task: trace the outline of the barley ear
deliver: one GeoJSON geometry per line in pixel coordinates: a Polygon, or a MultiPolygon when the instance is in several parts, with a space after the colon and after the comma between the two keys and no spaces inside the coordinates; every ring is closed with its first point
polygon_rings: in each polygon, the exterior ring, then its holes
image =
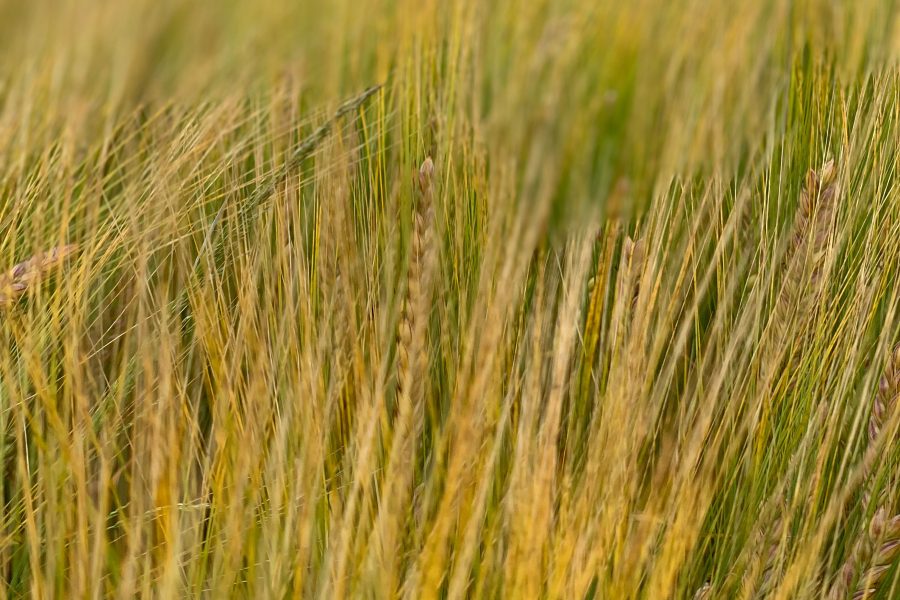
{"type": "Polygon", "coordinates": [[[696,590],[693,596],[693,600],[707,600],[711,597],[712,589],[711,585],[709,581],[707,581],[701,586],[696,590]]]}
{"type": "MultiPolygon", "coordinates": [[[[880,505],[876,510],[867,528],[859,537],[841,568],[831,589],[830,599],[835,600],[846,598],[861,566],[863,570],[853,600],[864,598],[876,592],[879,584],[900,550],[900,515],[889,516],[887,498],[878,498],[880,505]]],[[[900,395],[900,344],[897,344],[889,356],[875,395],[867,429],[869,446],[876,443],[897,404],[897,400],[900,395]]],[[[870,504],[870,489],[864,491],[864,505],[870,504]]]]}
{"type": "Polygon", "coordinates": [[[399,564],[404,529],[403,516],[409,514],[412,492],[416,434],[423,425],[422,401],[423,383],[428,364],[426,339],[429,308],[431,300],[431,277],[436,265],[436,254],[433,241],[433,225],[434,219],[433,194],[434,164],[428,157],[419,170],[417,179],[418,203],[413,215],[413,227],[407,276],[407,287],[398,329],[397,363],[397,405],[384,479],[384,490],[380,500],[365,567],[372,578],[378,581],[379,593],[386,598],[396,595],[400,582],[399,564]]]}
{"type": "MultiPolygon", "coordinates": [[[[888,498],[881,498],[881,504],[871,519],[868,531],[868,547],[872,549],[867,554],[864,564],[868,567],[861,576],[856,592],[853,596],[854,600],[864,598],[875,592],[893,562],[900,553],[900,513],[889,517],[888,498]]],[[[868,426],[869,443],[874,444],[883,431],[885,425],[895,409],[900,391],[900,345],[897,345],[889,357],[875,396],[868,426]]],[[[848,571],[852,581],[854,557],[850,557],[848,571]]]]}
{"type": "Polygon", "coordinates": [[[54,269],[63,263],[78,247],[74,244],[70,244],[56,247],[44,252],[36,254],[24,261],[17,264],[0,278],[0,306],[10,306],[14,300],[36,285],[44,278],[52,273],[54,269]]]}
{"type": "Polygon", "coordinates": [[[773,331],[765,361],[767,369],[774,369],[783,355],[783,349],[790,345],[793,319],[803,320],[799,325],[799,331],[806,331],[822,290],[825,259],[836,206],[837,188],[836,170],[833,160],[828,160],[818,171],[810,170],[804,178],[784,265],[784,280],[775,302],[772,319],[773,331]]]}
{"type": "Polygon", "coordinates": [[[876,593],[881,582],[900,553],[900,514],[888,519],[886,507],[882,506],[874,515],[869,528],[869,535],[874,541],[874,549],[867,569],[861,577],[856,591],[852,600],[860,600],[876,593]]]}
{"type": "MultiPolygon", "coordinates": [[[[421,165],[417,178],[419,201],[413,215],[413,227],[407,279],[407,289],[399,328],[398,367],[398,394],[415,396],[416,392],[412,390],[415,371],[426,361],[420,339],[413,340],[414,329],[419,338],[424,334],[424,322],[429,300],[428,291],[433,248],[432,231],[434,218],[433,195],[434,163],[429,156],[421,165]],[[415,365],[410,361],[419,361],[415,365]]],[[[405,399],[415,401],[415,397],[405,399]]]]}
{"type": "Polygon", "coordinates": [[[748,570],[744,574],[742,585],[742,598],[766,598],[774,589],[781,578],[784,559],[784,549],[786,545],[786,523],[784,517],[787,507],[783,496],[779,493],[775,498],[775,504],[781,506],[782,510],[771,516],[772,520],[763,525],[756,533],[750,543],[752,555],[748,570]]]}
{"type": "Polygon", "coordinates": [[[880,380],[878,388],[873,405],[868,426],[868,432],[870,443],[874,443],[883,428],[886,421],[896,405],[897,399],[900,394],[900,343],[893,350],[880,380]]]}

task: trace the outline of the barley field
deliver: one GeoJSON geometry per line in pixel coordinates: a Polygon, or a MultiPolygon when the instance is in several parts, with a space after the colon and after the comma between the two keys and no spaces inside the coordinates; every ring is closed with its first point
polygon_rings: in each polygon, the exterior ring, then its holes
{"type": "Polygon", "coordinates": [[[900,599],[900,5],[887,0],[0,0],[0,598],[132,598],[849,599],[900,599]]]}

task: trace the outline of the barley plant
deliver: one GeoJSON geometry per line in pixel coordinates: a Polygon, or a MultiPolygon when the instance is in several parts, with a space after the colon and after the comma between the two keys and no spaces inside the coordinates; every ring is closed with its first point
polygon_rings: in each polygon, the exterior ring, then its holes
{"type": "Polygon", "coordinates": [[[0,598],[143,598],[878,599],[900,599],[900,3],[891,0],[0,0],[0,598]]]}

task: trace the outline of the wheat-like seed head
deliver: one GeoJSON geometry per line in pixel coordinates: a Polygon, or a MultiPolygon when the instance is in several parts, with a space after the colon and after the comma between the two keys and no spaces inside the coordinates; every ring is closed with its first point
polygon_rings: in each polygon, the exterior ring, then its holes
{"type": "Polygon", "coordinates": [[[868,427],[868,432],[870,443],[874,442],[883,428],[885,422],[896,405],[897,399],[900,394],[900,343],[894,349],[889,358],[883,374],[882,375],[873,405],[868,427]]]}
{"type": "Polygon", "coordinates": [[[640,279],[646,260],[646,242],[642,237],[635,242],[630,236],[626,235],[623,243],[618,276],[616,286],[615,302],[613,306],[612,327],[613,334],[610,338],[617,348],[624,343],[629,328],[634,317],[634,311],[639,292],[640,279]]]}
{"type": "Polygon", "coordinates": [[[44,252],[36,254],[24,261],[17,264],[0,278],[0,306],[7,306],[50,273],[77,249],[75,244],[56,247],[44,252]]]}
{"type": "MultiPolygon", "coordinates": [[[[868,568],[862,575],[856,592],[853,596],[854,600],[862,599],[877,591],[878,586],[894,560],[900,553],[900,513],[888,518],[887,498],[883,498],[883,503],[876,511],[871,520],[868,531],[868,543],[869,553],[868,568]]],[[[879,384],[869,422],[868,431],[870,444],[874,443],[882,432],[885,423],[890,417],[900,393],[900,344],[891,353],[879,384]]],[[[849,584],[854,573],[855,557],[851,557],[845,567],[845,577],[849,584]]]]}
{"type": "MultiPolygon", "coordinates": [[[[421,348],[414,348],[413,331],[419,321],[423,320],[423,313],[426,309],[427,300],[425,288],[429,277],[428,268],[431,261],[432,245],[432,224],[434,219],[433,196],[434,163],[429,156],[422,164],[417,175],[419,201],[413,216],[413,229],[411,243],[411,250],[407,278],[407,290],[399,330],[399,340],[398,355],[399,365],[398,376],[399,394],[410,394],[411,360],[424,361],[424,356],[410,356],[411,352],[421,355],[421,348]]],[[[422,346],[418,343],[414,346],[422,346]]]]}
{"type": "Polygon", "coordinates": [[[886,509],[883,505],[873,516],[869,529],[869,534],[874,543],[874,549],[869,563],[869,567],[861,577],[857,590],[853,596],[853,600],[860,600],[870,596],[875,593],[894,560],[900,555],[900,514],[888,518],[886,509]]]}
{"type": "MultiPolygon", "coordinates": [[[[864,598],[875,592],[884,575],[900,551],[900,514],[889,518],[887,499],[882,497],[878,500],[881,504],[870,521],[868,529],[861,535],[839,572],[831,591],[830,597],[834,600],[846,598],[861,564],[865,570],[861,576],[857,589],[852,598],[856,600],[864,598]]],[[[897,344],[889,356],[876,393],[868,425],[868,437],[870,445],[875,443],[882,432],[886,421],[890,418],[900,392],[900,344],[897,344]]],[[[864,491],[864,503],[868,505],[870,498],[870,489],[864,491]]]]}
{"type": "MultiPolygon", "coordinates": [[[[755,556],[750,570],[745,577],[743,585],[745,597],[758,598],[766,597],[774,588],[782,573],[784,534],[785,522],[781,514],[776,514],[774,518],[753,543],[756,549],[755,556]]],[[[778,503],[784,505],[783,499],[779,499],[778,503]]]]}
{"type": "Polygon", "coordinates": [[[837,189],[836,182],[836,170],[833,160],[828,160],[821,168],[818,173],[811,169],[806,175],[800,197],[800,201],[795,223],[795,234],[794,243],[796,248],[802,244],[807,233],[811,233],[814,247],[819,248],[825,243],[828,231],[828,224],[831,214],[837,189]]]}
{"type": "Polygon", "coordinates": [[[711,596],[712,590],[711,584],[707,581],[700,587],[696,590],[693,596],[693,600],[707,600],[711,596]]]}
{"type": "Polygon", "coordinates": [[[400,576],[399,565],[402,525],[402,515],[409,513],[416,434],[422,427],[422,404],[423,384],[428,364],[426,339],[429,304],[431,300],[431,280],[436,260],[433,239],[434,208],[433,203],[434,163],[428,157],[419,169],[417,180],[419,200],[413,215],[413,227],[407,278],[407,288],[398,329],[397,413],[394,419],[390,451],[385,470],[384,487],[367,557],[367,568],[380,582],[381,593],[387,596],[396,594],[400,576]]]}
{"type": "Polygon", "coordinates": [[[822,276],[837,196],[836,169],[833,160],[829,160],[817,171],[810,169],[805,177],[796,213],[784,269],[784,282],[776,301],[773,313],[773,337],[767,345],[769,349],[766,361],[769,370],[778,364],[783,348],[789,345],[791,324],[795,315],[800,319],[808,319],[812,313],[821,292],[822,276]]]}

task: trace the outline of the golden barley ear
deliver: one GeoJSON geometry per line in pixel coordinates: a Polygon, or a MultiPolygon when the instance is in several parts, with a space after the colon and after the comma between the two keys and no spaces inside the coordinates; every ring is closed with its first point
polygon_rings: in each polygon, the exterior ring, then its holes
{"type": "Polygon", "coordinates": [[[56,247],[44,252],[36,254],[24,261],[17,264],[0,278],[0,306],[9,306],[30,288],[39,283],[41,279],[49,275],[71,255],[77,250],[77,244],[70,244],[56,247]]]}
{"type": "MultiPolygon", "coordinates": [[[[419,200],[413,214],[413,226],[410,256],[407,277],[407,287],[399,329],[398,366],[398,394],[413,394],[411,377],[415,374],[410,367],[420,366],[425,359],[422,344],[413,343],[413,333],[417,326],[423,326],[425,318],[423,313],[427,310],[431,260],[433,251],[432,226],[434,220],[433,193],[434,163],[429,156],[422,164],[417,175],[419,200]],[[419,365],[411,365],[411,360],[418,360],[419,365]],[[411,351],[418,356],[410,357],[411,351]]],[[[420,337],[424,333],[424,329],[418,332],[420,337]]]]}
{"type": "Polygon", "coordinates": [[[365,569],[376,582],[381,595],[388,597],[396,595],[401,580],[399,572],[403,541],[403,515],[410,513],[417,435],[423,426],[423,407],[424,383],[428,366],[427,330],[429,309],[431,302],[431,284],[437,261],[433,232],[434,216],[433,198],[434,190],[434,165],[430,157],[425,159],[417,174],[418,202],[413,214],[413,227],[407,276],[407,287],[398,328],[397,347],[397,403],[384,478],[383,488],[365,562],[365,569]]]}

